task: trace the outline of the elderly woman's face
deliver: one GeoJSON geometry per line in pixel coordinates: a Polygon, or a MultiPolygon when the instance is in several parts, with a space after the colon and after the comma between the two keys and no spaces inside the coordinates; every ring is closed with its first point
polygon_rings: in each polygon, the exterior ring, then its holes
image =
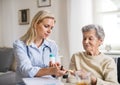
{"type": "Polygon", "coordinates": [[[85,51],[90,53],[93,52],[93,53],[98,52],[98,49],[102,42],[102,40],[97,38],[96,35],[96,31],[94,30],[89,30],[91,31],[84,32],[83,35],[83,46],[85,50],[85,51]]]}

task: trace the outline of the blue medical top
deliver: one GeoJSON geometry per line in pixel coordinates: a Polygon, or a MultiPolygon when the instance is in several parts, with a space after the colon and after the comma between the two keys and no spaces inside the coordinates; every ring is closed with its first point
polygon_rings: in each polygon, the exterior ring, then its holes
{"type": "Polygon", "coordinates": [[[49,60],[50,50],[51,48],[51,53],[54,55],[57,62],[60,62],[60,58],[58,56],[58,48],[55,42],[51,40],[44,40],[44,41],[40,47],[38,48],[34,43],[30,43],[32,44],[28,46],[28,51],[27,48],[26,44],[23,41],[19,40],[17,40],[13,43],[14,53],[15,57],[16,55],[17,64],[17,68],[18,74],[19,72],[22,76],[29,77],[34,77],[38,71],[42,68],[49,66],[49,60]],[[44,48],[44,52],[43,50],[44,48]],[[47,46],[49,47],[46,47],[47,46]]]}

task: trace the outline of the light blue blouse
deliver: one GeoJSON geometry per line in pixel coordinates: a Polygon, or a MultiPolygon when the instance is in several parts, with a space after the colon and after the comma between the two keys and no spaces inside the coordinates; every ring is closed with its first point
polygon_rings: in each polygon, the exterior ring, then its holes
{"type": "Polygon", "coordinates": [[[40,47],[39,48],[33,43],[30,44],[32,45],[26,46],[26,45],[23,41],[19,40],[16,40],[13,44],[14,52],[15,58],[16,56],[17,64],[17,69],[16,74],[17,72],[17,77],[21,78],[22,76],[22,78],[25,77],[34,77],[38,71],[42,68],[48,67],[49,65],[49,55],[52,53],[54,55],[57,62],[60,62],[60,59],[58,55],[58,48],[55,42],[51,40],[44,40],[44,41],[40,47]]]}

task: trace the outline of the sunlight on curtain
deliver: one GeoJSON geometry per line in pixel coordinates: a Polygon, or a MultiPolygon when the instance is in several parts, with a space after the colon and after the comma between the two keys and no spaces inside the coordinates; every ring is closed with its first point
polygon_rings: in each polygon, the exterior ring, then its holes
{"type": "Polygon", "coordinates": [[[99,20],[100,23],[103,27],[105,31],[105,36],[106,34],[105,39],[103,46],[105,48],[106,45],[110,45],[111,46],[113,50],[118,50],[119,49],[120,51],[120,11],[118,11],[118,8],[114,2],[113,1],[115,0],[102,0],[100,6],[99,15],[101,19],[99,19],[100,21],[99,20]]]}

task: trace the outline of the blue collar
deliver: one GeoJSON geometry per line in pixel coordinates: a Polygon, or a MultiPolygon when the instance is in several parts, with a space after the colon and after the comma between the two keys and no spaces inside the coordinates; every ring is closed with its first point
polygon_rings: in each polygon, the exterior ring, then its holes
{"type": "MultiPolygon", "coordinates": [[[[49,40],[45,39],[44,40],[41,46],[45,46],[50,47],[49,42],[49,40]]],[[[36,47],[35,43],[33,41],[30,45],[30,46],[35,47],[36,47]]]]}

